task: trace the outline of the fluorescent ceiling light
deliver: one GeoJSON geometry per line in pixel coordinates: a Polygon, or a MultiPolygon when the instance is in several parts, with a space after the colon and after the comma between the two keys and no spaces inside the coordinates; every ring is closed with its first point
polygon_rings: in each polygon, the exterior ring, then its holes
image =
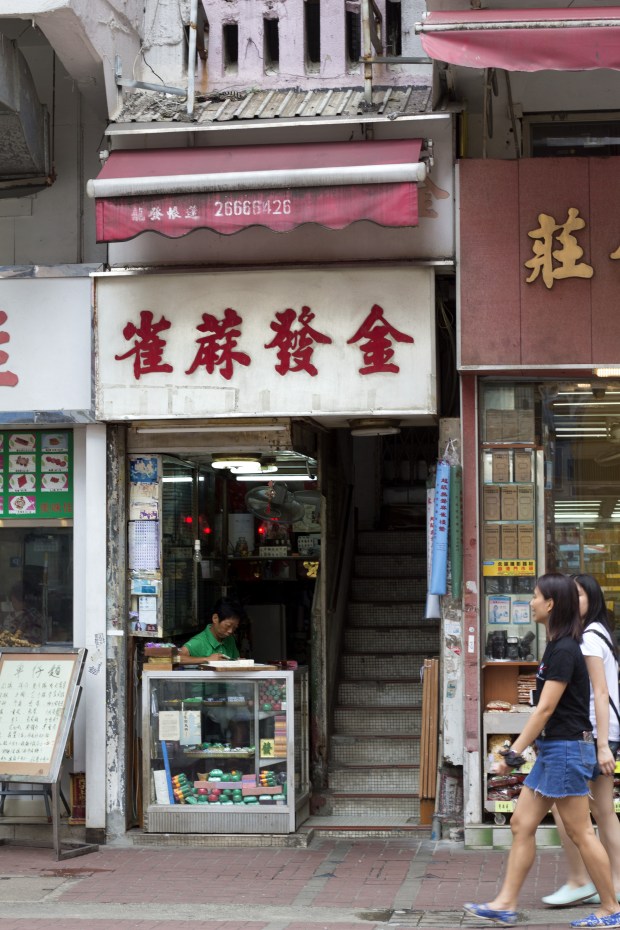
{"type": "Polygon", "coordinates": [[[597,377],[620,377],[620,367],[601,367],[593,369],[593,374],[597,377]]]}
{"type": "Polygon", "coordinates": [[[261,473],[250,474],[248,473],[237,473],[235,476],[238,481],[269,482],[314,482],[318,478],[305,474],[289,474],[279,473],[267,476],[261,473]]]}
{"type": "Polygon", "coordinates": [[[226,432],[233,433],[258,432],[275,432],[287,430],[287,425],[280,424],[258,425],[240,424],[238,425],[221,425],[190,427],[137,427],[135,431],[139,434],[178,434],[207,433],[214,434],[226,432]]]}
{"type": "Polygon", "coordinates": [[[251,454],[225,453],[219,453],[212,456],[211,465],[213,469],[224,469],[232,471],[233,473],[254,472],[260,470],[260,456],[251,454]]]}

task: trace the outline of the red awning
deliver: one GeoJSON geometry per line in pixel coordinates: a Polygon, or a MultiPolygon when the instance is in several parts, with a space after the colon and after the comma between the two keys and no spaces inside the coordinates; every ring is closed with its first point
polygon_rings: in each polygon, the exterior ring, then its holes
{"type": "Polygon", "coordinates": [[[88,182],[87,193],[96,199],[97,242],[126,241],[147,230],[175,239],[202,227],[229,235],[257,224],[283,233],[307,222],[338,230],[358,220],[369,220],[383,226],[401,227],[418,225],[417,182],[425,178],[425,166],[419,163],[421,139],[366,142],[208,148],[112,151],[97,179],[88,182]]]}
{"type": "Polygon", "coordinates": [[[434,59],[471,68],[499,68],[510,71],[620,69],[620,7],[602,9],[555,9],[495,10],[430,13],[418,29],[425,52],[434,59]]]}

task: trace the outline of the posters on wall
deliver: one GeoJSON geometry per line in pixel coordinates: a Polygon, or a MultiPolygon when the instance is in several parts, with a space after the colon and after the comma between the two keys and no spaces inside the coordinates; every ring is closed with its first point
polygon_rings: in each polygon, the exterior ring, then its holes
{"type": "Polygon", "coordinates": [[[161,605],[161,546],[160,521],[161,476],[161,461],[159,456],[148,456],[131,455],[129,459],[129,512],[128,535],[128,564],[130,588],[130,605],[129,628],[133,635],[147,637],[161,637],[163,633],[163,623],[161,605]]]}
{"type": "Polygon", "coordinates": [[[71,431],[21,430],[19,431],[0,431],[0,517],[10,519],[39,518],[73,518],[73,437],[71,431]]]}

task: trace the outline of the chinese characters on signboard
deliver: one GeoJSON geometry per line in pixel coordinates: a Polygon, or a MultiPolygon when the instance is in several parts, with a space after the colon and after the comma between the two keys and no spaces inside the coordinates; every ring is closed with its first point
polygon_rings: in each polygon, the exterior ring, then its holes
{"type": "Polygon", "coordinates": [[[0,433],[0,517],[5,518],[71,518],[73,513],[72,454],[72,431],[7,431],[0,433]]]}
{"type": "MultiPolygon", "coordinates": [[[[252,364],[252,355],[236,349],[242,335],[243,317],[232,308],[226,308],[221,319],[211,313],[202,313],[202,323],[196,326],[197,331],[204,334],[195,340],[198,350],[185,374],[190,375],[202,368],[211,376],[216,370],[228,382],[233,376],[235,364],[248,367],[252,364]]],[[[282,377],[291,372],[305,371],[314,378],[319,372],[312,360],[315,343],[330,345],[333,338],[310,325],[315,317],[309,306],[303,306],[299,314],[291,308],[276,313],[270,327],[275,334],[271,341],[264,344],[264,348],[276,350],[277,363],[274,368],[282,377]]],[[[377,373],[398,373],[400,369],[394,360],[395,352],[392,343],[414,343],[414,338],[392,326],[385,317],[383,308],[376,303],[353,335],[347,341],[348,346],[358,343],[364,363],[359,369],[361,376],[377,373]]],[[[165,359],[166,340],[162,335],[172,328],[173,323],[163,315],[156,321],[151,310],[141,310],[139,325],[130,320],[123,329],[123,337],[133,345],[126,352],[113,356],[119,362],[133,357],[133,373],[136,380],[149,373],[172,373],[174,369],[165,359]]]]}
{"type": "MultiPolygon", "coordinates": [[[[593,267],[587,263],[579,260],[583,257],[584,252],[578,243],[575,233],[585,228],[586,222],[579,214],[579,210],[572,207],[568,209],[566,221],[558,224],[553,216],[543,213],[538,215],[539,227],[528,232],[528,236],[533,240],[532,249],[534,256],[523,264],[532,271],[525,283],[533,283],[540,276],[548,289],[552,288],[555,281],[568,278],[591,278],[594,273],[593,267]]],[[[608,256],[611,260],[620,259],[620,246],[608,256]]]]}
{"type": "Polygon", "coordinates": [[[51,760],[65,704],[69,685],[74,665],[73,661],[55,660],[51,661],[43,656],[40,661],[12,661],[3,663],[0,678],[0,769],[4,763],[46,764],[51,760]]]}

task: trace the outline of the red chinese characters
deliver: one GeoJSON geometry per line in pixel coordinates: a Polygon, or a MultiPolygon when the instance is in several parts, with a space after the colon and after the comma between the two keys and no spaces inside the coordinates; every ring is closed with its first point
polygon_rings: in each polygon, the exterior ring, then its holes
{"type": "Polygon", "coordinates": [[[249,367],[251,360],[247,353],[233,351],[237,345],[237,339],[241,334],[241,329],[237,328],[242,324],[243,320],[233,309],[227,308],[221,321],[211,314],[202,314],[203,323],[195,328],[207,334],[196,341],[199,347],[193,362],[185,374],[191,374],[199,367],[205,367],[209,374],[213,374],[215,368],[219,366],[222,377],[227,380],[232,379],[234,362],[249,367]]]}
{"type": "Polygon", "coordinates": [[[353,337],[348,340],[346,344],[354,344],[362,340],[367,340],[360,345],[364,360],[364,366],[358,370],[364,375],[382,372],[398,373],[400,369],[392,360],[394,356],[394,351],[392,347],[392,340],[401,343],[414,343],[414,338],[397,330],[385,320],[383,308],[375,304],[368,315],[353,337]]]}
{"type": "MultiPolygon", "coordinates": [[[[18,376],[12,372],[0,370],[0,386],[13,387],[17,385],[19,381],[18,376]]],[[[10,340],[10,334],[6,331],[0,329],[0,345],[6,345],[10,340]]],[[[4,366],[9,359],[9,355],[5,350],[0,350],[0,366],[4,366]]],[[[8,318],[6,312],[0,310],[0,327],[6,323],[8,318]]]]}
{"type": "Polygon", "coordinates": [[[332,344],[331,338],[313,328],[310,324],[315,316],[308,306],[303,306],[299,318],[300,326],[295,330],[293,326],[297,319],[297,313],[291,308],[276,313],[276,322],[271,322],[270,327],[276,334],[270,343],[266,344],[265,348],[277,348],[278,363],[274,368],[281,376],[290,371],[305,371],[312,376],[317,376],[318,370],[312,362],[313,348],[313,343],[332,344]]]}
{"type": "Polygon", "coordinates": [[[147,309],[140,312],[140,324],[137,328],[134,323],[130,322],[123,328],[123,335],[126,340],[134,340],[133,348],[124,354],[115,356],[115,360],[123,360],[134,355],[134,377],[138,381],[142,374],[157,372],[171,373],[174,367],[162,361],[166,342],[159,334],[171,327],[171,323],[163,316],[157,323],[153,323],[153,313],[147,309]]]}
{"type": "MultiPolygon", "coordinates": [[[[315,344],[330,345],[334,343],[332,338],[312,325],[315,315],[309,306],[304,305],[299,313],[292,308],[277,312],[269,325],[274,334],[270,342],[262,344],[264,349],[276,349],[277,363],[273,367],[280,376],[303,371],[315,378],[319,371],[313,360],[315,344]]],[[[227,382],[233,377],[235,365],[250,366],[253,358],[238,347],[242,332],[243,317],[230,306],[224,312],[222,319],[211,313],[202,313],[202,323],[195,327],[203,336],[195,340],[198,348],[190,365],[184,372],[190,376],[202,367],[210,376],[218,372],[227,382]]],[[[361,375],[384,374],[397,374],[401,368],[394,362],[395,354],[394,343],[414,344],[413,337],[395,328],[385,317],[383,308],[376,303],[366,318],[346,344],[351,345],[358,343],[365,364],[358,370],[361,375]]],[[[163,360],[167,342],[160,334],[171,329],[172,323],[163,316],[156,323],[152,311],[144,310],[140,312],[140,323],[127,322],[123,330],[125,340],[133,340],[133,346],[126,353],[114,355],[115,360],[120,361],[133,357],[134,378],[138,381],[143,375],[159,372],[172,372],[174,367],[163,360]]]]}

